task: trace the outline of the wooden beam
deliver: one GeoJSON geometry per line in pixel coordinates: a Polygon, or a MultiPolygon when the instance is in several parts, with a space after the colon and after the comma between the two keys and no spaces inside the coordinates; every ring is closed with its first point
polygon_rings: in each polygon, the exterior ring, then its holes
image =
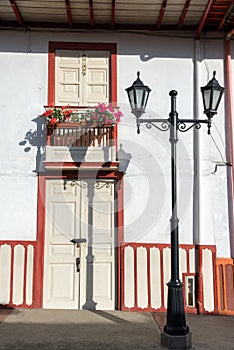
{"type": "Polygon", "coordinates": [[[208,2],[205,10],[201,20],[197,31],[196,36],[196,37],[194,38],[199,39],[204,26],[207,18],[209,14],[209,12],[214,2],[214,0],[209,0],[208,2]]]}
{"type": "Polygon", "coordinates": [[[225,23],[229,18],[230,17],[232,17],[234,13],[234,2],[232,2],[232,5],[231,3],[227,11],[224,16],[217,29],[219,31],[220,29],[221,31],[225,23]]]}
{"type": "Polygon", "coordinates": [[[167,4],[167,0],[163,0],[161,7],[160,13],[158,19],[157,26],[156,24],[156,29],[160,29],[163,19],[165,11],[167,4]]]}
{"type": "Polygon", "coordinates": [[[184,3],[184,7],[182,11],[181,16],[179,20],[178,26],[178,30],[179,28],[180,30],[183,25],[186,15],[188,11],[188,10],[191,0],[186,0],[185,5],[184,3]]]}
{"type": "Polygon", "coordinates": [[[94,15],[93,4],[93,0],[89,0],[89,4],[90,20],[90,26],[92,30],[94,27],[94,15]]]}
{"type": "Polygon", "coordinates": [[[111,28],[113,29],[115,26],[115,2],[117,1],[113,0],[112,0],[112,4],[111,17],[111,28]]]}
{"type": "Polygon", "coordinates": [[[9,0],[9,1],[14,12],[17,20],[20,25],[24,27],[25,27],[22,17],[17,5],[15,0],[9,0]]]}
{"type": "Polygon", "coordinates": [[[66,9],[68,21],[69,27],[72,27],[73,25],[72,15],[71,10],[70,2],[69,0],[65,0],[66,9]]]}

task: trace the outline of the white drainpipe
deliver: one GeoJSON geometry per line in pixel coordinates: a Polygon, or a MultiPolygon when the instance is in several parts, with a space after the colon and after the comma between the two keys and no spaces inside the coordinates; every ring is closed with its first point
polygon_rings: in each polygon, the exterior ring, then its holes
{"type": "MultiPolygon", "coordinates": [[[[201,203],[200,196],[200,184],[201,180],[200,159],[200,130],[194,129],[193,147],[194,157],[194,176],[193,199],[193,234],[194,244],[200,244],[200,201],[201,203]]],[[[200,118],[199,104],[200,86],[199,81],[200,47],[200,40],[195,40],[194,45],[194,105],[194,111],[193,111],[195,120],[200,118]]]]}

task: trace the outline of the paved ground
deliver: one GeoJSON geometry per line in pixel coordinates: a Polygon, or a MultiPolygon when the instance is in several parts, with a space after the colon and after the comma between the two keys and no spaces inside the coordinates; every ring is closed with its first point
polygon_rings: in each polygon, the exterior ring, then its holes
{"type": "MultiPolygon", "coordinates": [[[[5,349],[9,350],[18,349],[35,350],[33,349],[54,350],[84,350],[103,349],[113,350],[163,349],[160,345],[160,330],[165,321],[164,315],[147,313],[111,311],[91,311],[27,309],[19,309],[17,310],[0,310],[0,349],[5,349]]],[[[187,322],[192,332],[193,348],[191,349],[202,350],[210,349],[215,350],[234,350],[234,317],[222,316],[209,316],[187,315],[187,322]]]]}

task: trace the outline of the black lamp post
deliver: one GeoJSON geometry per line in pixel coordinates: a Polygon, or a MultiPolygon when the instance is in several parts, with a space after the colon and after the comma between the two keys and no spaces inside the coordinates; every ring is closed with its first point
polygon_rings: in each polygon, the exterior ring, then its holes
{"type": "Polygon", "coordinates": [[[176,153],[176,145],[178,141],[178,131],[185,132],[194,127],[198,129],[201,127],[201,124],[207,124],[208,128],[208,134],[210,134],[211,120],[214,114],[216,114],[224,89],[219,84],[215,77],[216,72],[213,73],[213,77],[206,86],[201,88],[202,95],[203,99],[204,109],[207,119],[180,119],[176,110],[176,101],[177,91],[173,90],[169,92],[171,99],[171,111],[168,119],[141,119],[142,114],[145,112],[146,105],[151,89],[143,84],[139,77],[140,73],[137,71],[137,79],[132,86],[126,89],[133,114],[136,116],[137,132],[140,133],[140,124],[145,123],[147,128],[154,127],[162,131],[170,130],[171,156],[171,190],[172,198],[171,205],[172,215],[170,220],[171,228],[171,278],[168,284],[167,319],[164,331],[161,335],[161,344],[170,349],[189,349],[191,346],[191,334],[187,325],[184,310],[183,285],[179,277],[179,232],[178,230],[179,220],[177,216],[177,176],[176,153]]]}

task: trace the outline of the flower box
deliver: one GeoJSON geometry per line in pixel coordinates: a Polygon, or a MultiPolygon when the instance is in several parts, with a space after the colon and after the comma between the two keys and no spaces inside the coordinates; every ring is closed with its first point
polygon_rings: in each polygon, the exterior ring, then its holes
{"type": "Polygon", "coordinates": [[[86,110],[82,109],[78,107],[74,108],[70,108],[69,106],[65,107],[56,107],[54,106],[50,107],[46,107],[46,111],[40,117],[45,117],[48,125],[57,125],[61,123],[80,123],[84,126],[88,124],[94,124],[97,126],[101,126],[105,124],[109,124],[110,125],[118,123],[123,115],[121,111],[115,108],[110,104],[106,105],[103,103],[99,103],[98,105],[86,110]]]}

